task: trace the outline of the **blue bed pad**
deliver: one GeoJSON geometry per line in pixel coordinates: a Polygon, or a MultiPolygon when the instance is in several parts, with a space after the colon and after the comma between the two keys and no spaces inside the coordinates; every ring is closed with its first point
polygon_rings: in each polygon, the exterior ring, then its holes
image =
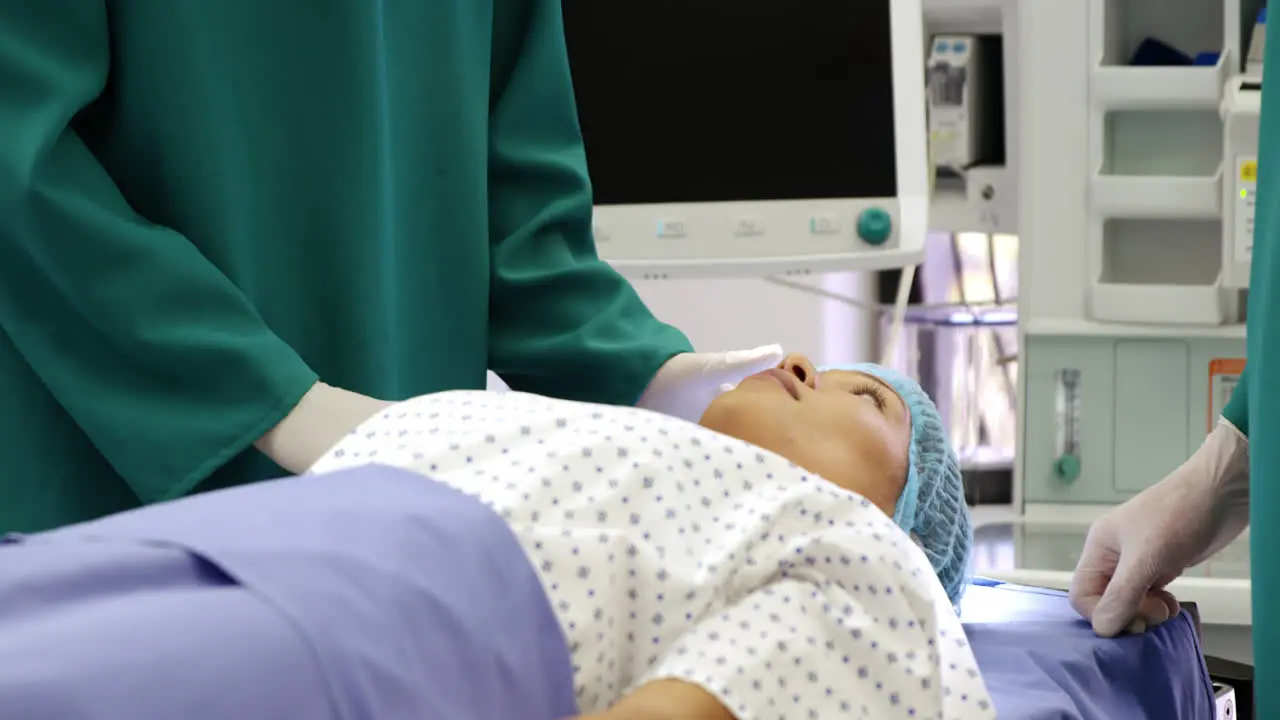
{"type": "Polygon", "coordinates": [[[962,620],[1000,717],[1021,720],[1107,720],[1115,718],[1175,720],[1213,718],[1215,714],[1213,691],[1192,618],[1185,612],[1147,633],[1113,639],[1099,639],[1071,608],[1063,591],[1026,587],[979,579],[968,590],[962,604],[962,620]]]}
{"type": "Polygon", "coordinates": [[[504,522],[479,502],[412,472],[372,467],[317,477],[276,481],[202,495],[44,534],[9,538],[0,548],[0,715],[15,719],[174,720],[497,720],[505,718],[557,720],[578,714],[566,642],[533,570],[504,522]]]}
{"type": "MultiPolygon", "coordinates": [[[[413,717],[417,720],[557,720],[576,715],[571,666],[563,635],[524,553],[502,520],[477,501],[414,473],[374,466],[316,477],[280,480],[193,497],[47,533],[4,540],[0,554],[0,716],[18,718],[182,718],[186,720],[382,720],[413,717]]],[[[1212,718],[1211,690],[1190,619],[1182,616],[1143,636],[1100,641],[1074,616],[1061,593],[987,583],[970,588],[964,607],[964,622],[1001,717],[1015,720],[1212,718]]]]}

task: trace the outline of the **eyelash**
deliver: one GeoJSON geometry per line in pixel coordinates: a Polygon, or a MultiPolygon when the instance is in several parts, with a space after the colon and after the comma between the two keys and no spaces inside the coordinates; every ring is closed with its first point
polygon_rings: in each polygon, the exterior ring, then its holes
{"type": "Polygon", "coordinates": [[[855,389],[853,394],[867,396],[871,398],[879,410],[883,411],[885,407],[885,400],[884,393],[876,386],[868,384],[855,389]]]}

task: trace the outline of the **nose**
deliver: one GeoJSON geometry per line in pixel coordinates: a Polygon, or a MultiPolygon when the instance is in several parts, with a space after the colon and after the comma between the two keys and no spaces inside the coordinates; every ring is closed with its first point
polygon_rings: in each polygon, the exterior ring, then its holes
{"type": "Polygon", "coordinates": [[[784,358],[779,368],[794,375],[799,381],[811,389],[816,389],[817,370],[806,356],[797,353],[788,355],[784,358]]]}

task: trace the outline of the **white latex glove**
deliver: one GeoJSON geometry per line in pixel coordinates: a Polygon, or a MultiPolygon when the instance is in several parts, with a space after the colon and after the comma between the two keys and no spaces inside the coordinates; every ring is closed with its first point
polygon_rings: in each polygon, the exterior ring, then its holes
{"type": "Polygon", "coordinates": [[[1172,617],[1179,611],[1178,601],[1164,588],[1187,568],[1203,561],[1237,538],[1248,524],[1249,455],[1247,439],[1229,422],[1223,419],[1189,460],[1163,480],[1103,516],[1092,525],[1070,586],[1070,604],[1084,617],[1091,620],[1096,634],[1109,638],[1126,630],[1139,633],[1172,617]]]}
{"type": "Polygon", "coordinates": [[[750,375],[778,366],[784,357],[782,347],[776,344],[746,350],[717,353],[685,353],[674,356],[660,368],[639,400],[637,406],[687,420],[697,422],[715,397],[750,375]]]}
{"type": "Polygon", "coordinates": [[[393,404],[334,387],[318,382],[307,392],[289,415],[255,443],[255,447],[288,472],[295,474],[303,474],[345,436],[357,428],[365,421],[393,404]]]}

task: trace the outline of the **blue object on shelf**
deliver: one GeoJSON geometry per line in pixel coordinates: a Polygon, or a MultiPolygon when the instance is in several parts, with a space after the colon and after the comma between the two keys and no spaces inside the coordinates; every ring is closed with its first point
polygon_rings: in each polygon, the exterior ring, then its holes
{"type": "Polygon", "coordinates": [[[1263,7],[1259,12],[1256,21],[1257,24],[1265,25],[1267,16],[1267,8],[1263,7]]]}
{"type": "Polygon", "coordinates": [[[1221,52],[1201,52],[1196,55],[1193,61],[1193,65],[1198,66],[1207,66],[1211,67],[1217,64],[1221,55],[1221,52]]]}
{"type": "Polygon", "coordinates": [[[1193,58],[1173,47],[1157,39],[1148,37],[1141,42],[1132,57],[1129,64],[1133,66],[1187,66],[1193,64],[1193,58]]]}

